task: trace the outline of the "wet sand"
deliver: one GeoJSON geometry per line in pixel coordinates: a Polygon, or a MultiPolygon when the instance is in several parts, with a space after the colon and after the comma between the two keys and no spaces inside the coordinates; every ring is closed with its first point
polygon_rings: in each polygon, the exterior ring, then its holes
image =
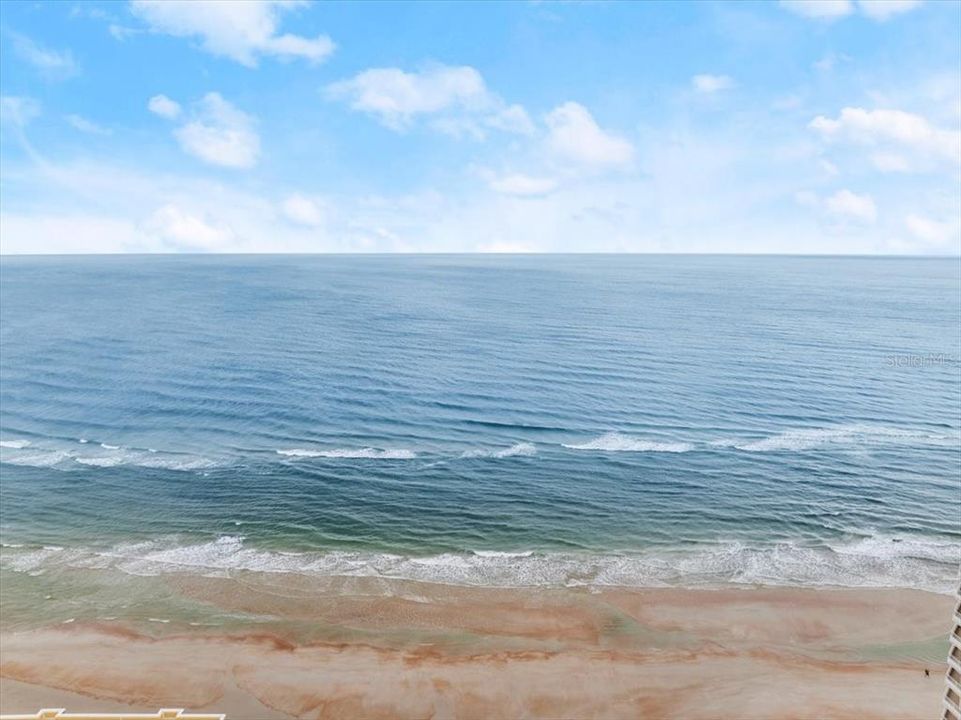
{"type": "Polygon", "coordinates": [[[912,590],[743,588],[711,590],[653,589],[559,590],[483,589],[405,583],[310,586],[307,580],[262,578],[238,584],[231,579],[176,578],[178,592],[222,609],[273,618],[258,628],[210,629],[174,621],[168,625],[82,622],[0,634],[0,711],[11,714],[53,706],[79,711],[173,707],[228,712],[230,718],[707,718],[919,718],[939,715],[952,597],[912,590]]]}

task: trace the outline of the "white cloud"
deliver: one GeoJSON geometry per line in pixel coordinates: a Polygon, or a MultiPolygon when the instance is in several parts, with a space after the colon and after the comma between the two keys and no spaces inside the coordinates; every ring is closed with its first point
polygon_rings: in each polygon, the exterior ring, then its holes
{"type": "Polygon", "coordinates": [[[831,21],[852,14],[854,6],[851,0],[781,0],[781,6],[794,13],[801,16],[826,21],[831,21]]]}
{"type": "Polygon", "coordinates": [[[180,115],[181,111],[181,107],[179,103],[162,94],[158,94],[150,98],[148,102],[148,107],[149,111],[164,118],[173,119],[180,115]]]}
{"type": "Polygon", "coordinates": [[[350,108],[376,115],[382,123],[393,129],[403,129],[415,115],[444,111],[455,107],[479,109],[489,104],[489,92],[480,73],[470,66],[454,67],[439,65],[427,69],[420,73],[409,73],[397,68],[373,68],[360,73],[352,79],[338,82],[329,86],[328,91],[333,97],[349,99],[350,108]]]}
{"type": "Polygon", "coordinates": [[[874,223],[877,218],[877,210],[874,201],[870,195],[866,194],[860,195],[843,188],[824,200],[824,207],[830,214],[840,217],[867,223],[874,223]]]}
{"type": "MultiPolygon", "coordinates": [[[[718,136],[687,143],[677,141],[644,146],[645,168],[651,176],[600,177],[560,186],[549,195],[527,200],[488,192],[465,196],[428,191],[409,195],[368,196],[346,195],[310,199],[323,207],[324,223],[318,228],[282,221],[284,196],[267,198],[233,187],[225,181],[179,175],[146,174],[101,162],[39,165],[6,163],[3,171],[19,197],[30,196],[30,202],[19,207],[11,200],[10,185],[6,184],[0,234],[1,252],[168,252],[205,250],[221,252],[432,252],[507,251],[863,253],[925,251],[921,242],[898,245],[888,236],[910,239],[901,208],[883,214],[897,219],[896,229],[858,222],[836,222],[818,228],[808,214],[786,215],[781,203],[766,213],[766,199],[776,196],[780,202],[792,180],[777,168],[755,185],[731,182],[732,168],[756,156],[756,144],[735,148],[718,136]]],[[[920,205],[930,217],[949,218],[955,210],[949,205],[937,209],[920,205]]],[[[952,252],[951,246],[931,247],[936,252],[952,252]]]]}
{"type": "Polygon", "coordinates": [[[405,131],[418,116],[433,116],[432,127],[455,137],[466,135],[481,139],[486,129],[491,128],[511,133],[527,135],[534,133],[534,126],[525,109],[519,105],[509,105],[488,88],[481,74],[472,66],[432,65],[419,72],[407,72],[398,68],[371,68],[351,78],[328,85],[327,92],[329,97],[346,101],[352,109],[373,115],[385,126],[396,131],[405,131]]]}
{"type": "Polygon", "coordinates": [[[536,177],[518,173],[496,177],[490,177],[489,182],[490,188],[496,192],[508,195],[523,196],[541,196],[553,192],[558,186],[557,180],[549,177],[536,177]]]}
{"type": "Polygon", "coordinates": [[[39,102],[32,98],[19,96],[1,96],[0,101],[0,119],[4,124],[8,123],[17,127],[22,127],[28,124],[31,120],[40,115],[41,109],[39,102]]]}
{"type": "Polygon", "coordinates": [[[200,37],[204,50],[214,55],[227,57],[249,67],[256,67],[259,56],[274,56],[282,58],[301,58],[313,63],[321,62],[334,51],[334,43],[325,35],[309,38],[288,34],[278,35],[279,16],[283,12],[304,3],[287,0],[131,0],[131,10],[156,32],[182,37],[200,37]]]}
{"type": "Polygon", "coordinates": [[[207,93],[197,104],[192,119],[174,132],[184,151],[210,164],[231,168],[248,168],[256,164],[260,150],[260,139],[254,128],[254,118],[235,107],[216,92],[207,93]]]}
{"type": "MultiPolygon", "coordinates": [[[[188,250],[227,252],[317,252],[398,251],[457,252],[483,250],[594,251],[858,253],[897,252],[957,252],[953,245],[927,245],[912,236],[904,220],[909,213],[944,222],[958,214],[953,198],[938,199],[956,186],[922,176],[905,185],[890,180],[869,186],[853,172],[842,173],[853,179],[821,191],[828,180],[818,166],[820,148],[802,124],[795,139],[807,153],[778,152],[787,140],[778,128],[761,126],[746,139],[739,125],[725,129],[667,125],[631,131],[632,151],[644,173],[602,173],[555,154],[547,142],[548,128],[532,142],[511,142],[495,160],[496,175],[474,169],[474,182],[468,186],[449,175],[437,176],[442,189],[434,191],[425,179],[410,195],[353,193],[353,180],[339,193],[319,196],[300,190],[308,203],[289,203],[294,185],[251,183],[226,173],[173,174],[157,168],[138,170],[136,160],[89,154],[41,157],[15,152],[3,161],[3,252],[166,252],[188,250]],[[842,198],[833,199],[834,214],[818,196],[799,197],[815,210],[785,206],[784,199],[801,186],[827,197],[842,187],[873,196],[875,223],[842,213],[842,198]],[[558,186],[544,195],[516,195],[547,188],[552,179],[558,186]],[[499,180],[509,193],[494,192],[489,185],[499,180]]],[[[185,103],[185,118],[171,127],[188,123],[193,109],[185,103]]],[[[926,231],[936,239],[938,227],[926,231]]]]}
{"type": "Polygon", "coordinates": [[[320,36],[312,39],[290,34],[284,34],[272,38],[264,51],[282,58],[291,58],[296,57],[303,58],[314,64],[321,62],[334,52],[335,46],[328,36],[320,36]]]}
{"type": "Polygon", "coordinates": [[[285,199],[282,205],[282,209],[286,217],[295,224],[311,227],[316,227],[322,225],[324,221],[324,213],[322,207],[315,201],[300,194],[294,194],[285,199]]]}
{"type": "Polygon", "coordinates": [[[177,249],[188,251],[222,251],[230,246],[234,240],[234,233],[228,226],[213,222],[199,215],[191,214],[174,204],[167,204],[158,209],[146,219],[142,225],[142,229],[145,234],[177,249]]]}
{"type": "MultiPolygon", "coordinates": [[[[922,116],[898,110],[866,110],[862,108],[845,107],[836,120],[820,115],[810,122],[809,127],[825,138],[831,140],[844,140],[861,145],[899,148],[925,158],[961,164],[961,131],[946,130],[935,127],[922,116]]],[[[902,169],[899,164],[882,161],[878,169],[902,169]]]]}
{"type": "Polygon", "coordinates": [[[734,85],[732,78],[726,75],[699,74],[694,76],[691,81],[693,88],[698,92],[707,94],[711,94],[723,90],[732,88],[734,85]]]}
{"type": "Polygon", "coordinates": [[[956,250],[961,230],[957,221],[953,223],[936,221],[916,214],[909,214],[905,219],[905,226],[914,238],[924,245],[932,247],[949,246],[953,244],[956,250]]]}
{"type": "Polygon", "coordinates": [[[879,21],[884,21],[896,15],[910,11],[922,5],[922,0],[857,0],[857,5],[851,0],[780,0],[781,6],[790,11],[801,16],[828,22],[850,15],[855,11],[855,7],[865,16],[872,20],[879,21]]]}
{"type": "Polygon", "coordinates": [[[41,158],[26,162],[3,163],[4,196],[0,253],[58,253],[173,252],[196,251],[249,253],[350,251],[356,249],[338,226],[335,237],[325,227],[336,214],[325,209],[325,226],[317,229],[280,221],[282,198],[267,198],[210,178],[142,172],[103,161],[61,163],[41,158]],[[11,178],[16,178],[14,191],[6,192],[11,178]]]}
{"type": "Polygon", "coordinates": [[[11,39],[14,52],[21,59],[34,67],[43,75],[49,79],[64,79],[78,74],[79,68],[70,50],[58,51],[45,47],[25,36],[17,33],[7,33],[11,39]]]}
{"type": "Polygon", "coordinates": [[[587,108],[575,102],[567,102],[553,110],[546,116],[546,122],[549,130],[547,140],[548,147],[557,158],[574,163],[586,168],[603,169],[625,168],[631,165],[634,153],[634,147],[628,140],[605,131],[599,127],[587,108]]]}
{"type": "Polygon", "coordinates": [[[86,134],[99,135],[108,135],[112,134],[112,130],[108,128],[99,125],[82,116],[75,114],[70,114],[65,116],[65,120],[74,128],[86,134]]]}
{"type": "Polygon", "coordinates": [[[922,4],[922,0],[858,0],[859,8],[864,15],[874,20],[880,21],[884,21],[894,16],[914,9],[918,7],[922,4]]]}

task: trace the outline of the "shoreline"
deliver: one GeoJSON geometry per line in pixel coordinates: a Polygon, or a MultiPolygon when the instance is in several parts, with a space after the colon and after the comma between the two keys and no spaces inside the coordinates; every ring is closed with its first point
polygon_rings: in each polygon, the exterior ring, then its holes
{"type": "Polygon", "coordinates": [[[560,589],[451,588],[410,582],[318,588],[302,579],[297,586],[243,586],[224,578],[168,578],[183,595],[228,612],[255,614],[266,619],[262,623],[227,629],[198,628],[182,623],[77,622],[17,632],[0,629],[0,711],[33,712],[41,706],[61,705],[73,711],[118,708],[154,710],[161,706],[227,712],[230,718],[528,717],[667,718],[698,716],[709,706],[712,718],[913,718],[938,714],[953,598],[911,589],[736,587],[713,589],[648,588],[560,589]]]}
{"type": "Polygon", "coordinates": [[[360,582],[373,577],[388,583],[419,583],[483,589],[624,588],[713,588],[736,587],[913,588],[943,594],[954,594],[961,546],[956,540],[932,536],[865,533],[840,540],[759,542],[743,538],[605,552],[585,549],[451,550],[415,555],[399,549],[329,549],[281,548],[245,537],[239,524],[235,532],[197,538],[173,534],[116,541],[99,546],[62,542],[0,542],[0,571],[36,576],[87,571],[92,575],[109,571],[131,578],[158,576],[215,575],[307,576],[319,583],[360,582]]]}

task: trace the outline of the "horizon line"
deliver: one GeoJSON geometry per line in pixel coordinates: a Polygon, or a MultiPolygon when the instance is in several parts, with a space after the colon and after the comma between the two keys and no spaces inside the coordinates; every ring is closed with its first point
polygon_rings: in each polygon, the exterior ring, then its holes
{"type": "Polygon", "coordinates": [[[851,258],[926,259],[961,259],[961,252],[953,254],[865,253],[744,252],[626,251],[621,252],[603,251],[514,252],[452,251],[358,252],[354,251],[288,252],[79,252],[55,253],[7,253],[0,251],[0,259],[13,258],[109,257],[275,257],[288,256],[292,257],[347,256],[351,257],[424,256],[517,257],[554,256],[628,256],[763,257],[851,258]]]}

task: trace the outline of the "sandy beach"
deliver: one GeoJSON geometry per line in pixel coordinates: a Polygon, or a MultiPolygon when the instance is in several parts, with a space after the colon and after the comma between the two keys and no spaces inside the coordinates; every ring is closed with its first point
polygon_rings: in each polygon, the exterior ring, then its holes
{"type": "Polygon", "coordinates": [[[935,718],[939,709],[952,598],[914,590],[788,588],[545,590],[481,589],[411,583],[353,583],[309,588],[305,580],[288,580],[282,589],[263,578],[240,591],[233,579],[178,578],[180,592],[222,607],[272,617],[261,629],[203,629],[181,622],[143,624],[78,622],[1,634],[2,712],[34,711],[41,706],[62,706],[72,710],[155,709],[162,706],[227,712],[230,718],[683,718],[935,718]]]}

